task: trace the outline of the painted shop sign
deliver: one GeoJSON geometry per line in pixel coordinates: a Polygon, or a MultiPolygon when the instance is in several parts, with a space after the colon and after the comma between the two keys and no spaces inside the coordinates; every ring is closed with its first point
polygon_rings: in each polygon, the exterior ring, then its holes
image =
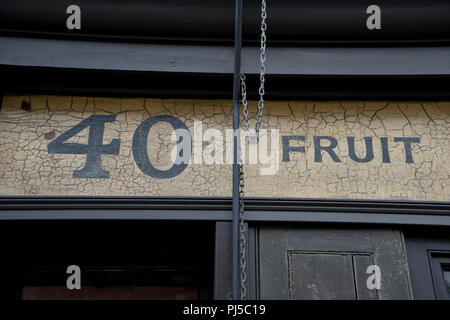
{"type": "MultiPolygon", "coordinates": [[[[212,100],[125,99],[85,97],[46,96],[23,96],[5,95],[0,114],[0,195],[11,195],[184,196],[231,196],[231,166],[233,159],[232,101],[212,100]]],[[[429,200],[450,201],[450,165],[450,102],[351,102],[273,101],[266,106],[262,133],[258,143],[252,143],[241,131],[242,155],[246,176],[246,192],[248,196],[273,197],[429,200]]],[[[256,105],[251,103],[250,108],[255,111],[256,105]]]]}

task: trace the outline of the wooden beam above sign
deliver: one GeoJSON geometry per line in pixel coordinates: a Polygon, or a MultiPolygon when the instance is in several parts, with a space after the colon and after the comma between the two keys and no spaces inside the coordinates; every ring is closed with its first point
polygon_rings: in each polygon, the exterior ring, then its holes
{"type": "MultiPolygon", "coordinates": [[[[103,42],[7,37],[0,37],[0,65],[15,66],[84,69],[185,73],[233,74],[233,48],[227,46],[181,45],[103,42]]],[[[270,75],[319,75],[372,76],[402,75],[409,76],[432,75],[450,75],[450,46],[436,46],[432,47],[321,47],[267,47],[266,73],[270,75]]],[[[259,48],[243,47],[242,52],[242,64],[243,72],[249,74],[259,74],[259,48]]]]}

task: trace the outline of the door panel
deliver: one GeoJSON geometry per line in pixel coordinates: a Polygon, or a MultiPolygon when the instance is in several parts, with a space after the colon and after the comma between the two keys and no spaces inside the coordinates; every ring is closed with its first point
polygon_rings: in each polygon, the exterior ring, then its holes
{"type": "Polygon", "coordinates": [[[340,254],[314,253],[288,252],[289,286],[290,299],[317,299],[355,299],[354,280],[353,274],[352,259],[350,255],[340,254]]]}
{"type": "Polygon", "coordinates": [[[274,227],[262,226],[259,231],[259,246],[260,298],[265,299],[411,299],[411,293],[409,276],[402,235],[398,230],[381,230],[341,229],[312,227],[308,228],[282,227],[274,227]],[[367,285],[367,278],[372,275],[366,272],[369,265],[377,265],[381,272],[381,289],[369,289],[367,285]]]}

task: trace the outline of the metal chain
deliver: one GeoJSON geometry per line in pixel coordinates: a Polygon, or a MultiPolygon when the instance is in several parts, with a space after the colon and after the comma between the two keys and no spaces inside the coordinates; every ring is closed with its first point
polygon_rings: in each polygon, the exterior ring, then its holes
{"type": "MultiPolygon", "coordinates": [[[[263,115],[264,104],[265,86],[265,77],[266,69],[265,65],[266,57],[266,42],[267,38],[265,33],[267,29],[266,18],[267,18],[266,5],[266,1],[262,0],[261,11],[261,24],[260,31],[261,29],[260,44],[260,86],[258,92],[260,97],[258,103],[258,113],[256,122],[255,127],[256,136],[258,137],[263,115]]],[[[250,138],[250,122],[248,116],[248,106],[246,96],[246,77],[244,73],[241,73],[241,89],[243,109],[244,118],[244,122],[247,132],[247,133],[250,138]]]]}
{"type": "MultiPolygon", "coordinates": [[[[239,157],[239,226],[240,273],[241,286],[240,287],[241,300],[246,300],[247,290],[246,284],[247,278],[246,266],[247,268],[246,231],[246,226],[244,220],[244,176],[243,165],[241,155],[241,145],[240,142],[238,147],[239,157]]],[[[259,94],[260,98],[258,104],[258,114],[255,127],[256,138],[258,138],[263,115],[265,88],[264,90],[265,80],[266,41],[266,36],[265,32],[267,28],[266,20],[267,16],[266,9],[266,1],[262,0],[261,11],[261,35],[260,58],[261,65],[260,70],[260,83],[259,94]]],[[[245,79],[246,80],[245,74],[241,73],[241,88],[244,122],[247,133],[250,139],[250,123],[248,115],[248,108],[245,79]]]]}
{"type": "Polygon", "coordinates": [[[260,69],[260,83],[259,94],[260,98],[258,104],[258,115],[255,128],[256,134],[259,137],[259,131],[261,124],[263,114],[265,89],[264,88],[265,80],[265,76],[266,68],[265,70],[266,50],[266,36],[265,31],[267,30],[266,17],[267,19],[266,6],[266,1],[262,0],[261,13],[261,35],[260,44],[261,42],[260,51],[260,60],[261,64],[260,69]]]}
{"type": "Polygon", "coordinates": [[[246,258],[246,229],[244,221],[244,175],[243,166],[242,162],[239,166],[239,193],[240,197],[239,202],[239,236],[240,270],[240,277],[241,287],[240,285],[241,300],[245,300],[247,291],[246,284],[247,279],[246,266],[247,262],[246,258]]]}
{"type": "Polygon", "coordinates": [[[244,119],[244,123],[248,136],[250,133],[250,123],[248,115],[248,107],[246,93],[246,84],[245,82],[246,78],[245,74],[242,73],[240,77],[241,81],[241,91],[243,110],[244,119]]]}

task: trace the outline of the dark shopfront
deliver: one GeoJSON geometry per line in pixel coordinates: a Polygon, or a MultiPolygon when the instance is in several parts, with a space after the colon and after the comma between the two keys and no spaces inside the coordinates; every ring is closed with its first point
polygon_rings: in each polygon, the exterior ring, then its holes
{"type": "MultiPolygon", "coordinates": [[[[82,16],[81,29],[66,29],[67,3],[17,0],[0,4],[0,88],[2,95],[0,115],[0,230],[2,249],[1,273],[8,276],[0,294],[6,299],[228,299],[232,290],[232,173],[229,132],[232,126],[234,2],[214,1],[195,6],[185,5],[182,16],[177,13],[179,1],[147,2],[124,8],[115,0],[96,6],[96,1],[78,1],[82,16]],[[67,289],[68,266],[80,267],[81,289],[67,289]],[[106,17],[102,6],[110,6],[106,17]]],[[[257,148],[244,138],[247,299],[450,299],[450,93],[449,3],[437,0],[425,11],[411,3],[404,11],[393,10],[397,1],[381,2],[382,28],[374,31],[366,29],[367,5],[349,1],[338,8],[324,2],[318,17],[313,3],[268,2],[266,98],[260,143],[257,148]],[[423,19],[411,19],[410,15],[420,9],[423,19]]],[[[246,74],[251,124],[256,120],[259,79],[259,1],[244,1],[242,67],[246,74]]]]}

